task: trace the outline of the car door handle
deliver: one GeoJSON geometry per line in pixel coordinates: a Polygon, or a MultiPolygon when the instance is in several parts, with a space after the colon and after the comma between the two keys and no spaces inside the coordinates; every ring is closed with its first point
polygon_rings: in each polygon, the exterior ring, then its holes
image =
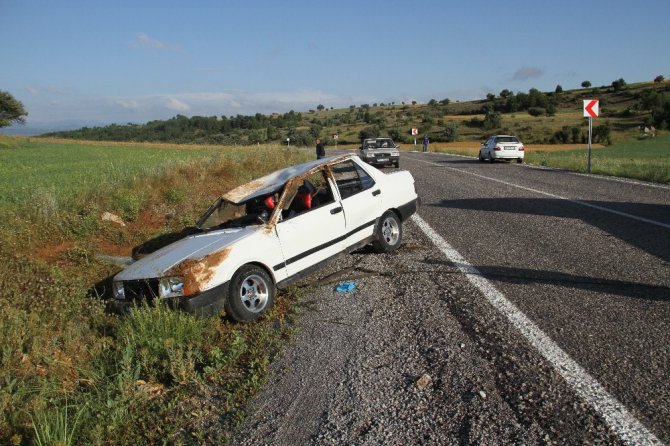
{"type": "Polygon", "coordinates": [[[337,207],[332,209],[331,208],[330,213],[334,215],[335,214],[340,213],[338,212],[342,212],[342,207],[337,207]]]}
{"type": "Polygon", "coordinates": [[[377,195],[381,194],[381,190],[378,189],[372,192],[373,197],[374,196],[378,196],[377,195]]]}

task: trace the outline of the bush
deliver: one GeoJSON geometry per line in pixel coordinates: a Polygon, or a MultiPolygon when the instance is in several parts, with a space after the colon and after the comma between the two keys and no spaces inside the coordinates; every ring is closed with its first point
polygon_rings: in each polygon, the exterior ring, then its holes
{"type": "Polygon", "coordinates": [[[484,128],[488,130],[496,129],[501,127],[502,123],[502,118],[500,112],[488,112],[484,119],[484,128]]]}
{"type": "Polygon", "coordinates": [[[528,109],[528,113],[532,116],[541,116],[546,114],[547,112],[547,110],[545,108],[541,107],[531,107],[528,109]]]}
{"type": "Polygon", "coordinates": [[[459,131],[458,124],[455,122],[449,122],[446,127],[444,131],[444,140],[447,142],[451,142],[456,141],[459,131]]]}
{"type": "Polygon", "coordinates": [[[366,127],[361,130],[358,135],[359,139],[361,142],[365,139],[371,138],[375,138],[379,136],[380,130],[379,126],[373,125],[375,126],[372,126],[366,127]]]}
{"type": "Polygon", "coordinates": [[[123,219],[126,220],[132,221],[136,220],[141,209],[142,201],[140,197],[137,194],[130,190],[120,190],[115,192],[112,198],[112,205],[116,213],[120,214],[123,219]]]}
{"type": "Polygon", "coordinates": [[[592,139],[594,143],[599,143],[608,145],[611,144],[610,133],[610,127],[607,123],[603,125],[595,126],[592,130],[592,139]]]}
{"type": "Polygon", "coordinates": [[[614,91],[618,91],[623,90],[626,86],[627,85],[624,79],[622,78],[619,79],[614,81],[613,81],[611,85],[613,87],[614,91]]]}
{"type": "Polygon", "coordinates": [[[123,320],[118,330],[119,348],[118,362],[124,370],[135,370],[141,378],[146,381],[167,384],[191,381],[196,378],[199,370],[207,361],[202,348],[210,335],[217,332],[218,318],[197,318],[187,313],[170,309],[159,300],[154,308],[144,306],[134,310],[132,316],[123,320]]]}

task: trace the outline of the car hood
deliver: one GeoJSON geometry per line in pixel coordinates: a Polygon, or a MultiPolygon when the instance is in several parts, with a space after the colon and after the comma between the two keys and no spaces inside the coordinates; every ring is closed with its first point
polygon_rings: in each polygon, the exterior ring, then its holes
{"type": "Polygon", "coordinates": [[[117,274],[113,280],[117,281],[137,280],[161,277],[170,269],[187,259],[197,260],[230,246],[257,231],[262,230],[263,226],[251,226],[243,228],[225,229],[208,232],[187,237],[170,244],[142,258],[117,274]]]}

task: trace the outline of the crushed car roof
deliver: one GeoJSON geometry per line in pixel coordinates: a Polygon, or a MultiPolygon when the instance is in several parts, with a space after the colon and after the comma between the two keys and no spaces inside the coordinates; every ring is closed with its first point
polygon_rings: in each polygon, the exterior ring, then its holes
{"type": "Polygon", "coordinates": [[[332,164],[356,156],[349,154],[344,155],[327,157],[320,159],[288,167],[274,172],[245,184],[239,186],[223,195],[223,199],[237,204],[242,203],[254,198],[272,193],[277,190],[292,178],[306,174],[323,165],[332,164]]]}

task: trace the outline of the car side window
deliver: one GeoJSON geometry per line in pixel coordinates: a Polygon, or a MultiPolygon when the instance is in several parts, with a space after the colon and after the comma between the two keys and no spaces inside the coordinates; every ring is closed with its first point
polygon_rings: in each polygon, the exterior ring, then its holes
{"type": "Polygon", "coordinates": [[[334,202],[334,197],[329,183],[323,171],[320,171],[304,178],[302,183],[298,188],[288,206],[282,209],[282,219],[289,219],[308,211],[330,203],[334,202]]]}
{"type": "Polygon", "coordinates": [[[355,163],[351,159],[332,166],[332,170],[340,195],[343,200],[351,196],[373,187],[375,183],[371,176],[355,163]]]}

